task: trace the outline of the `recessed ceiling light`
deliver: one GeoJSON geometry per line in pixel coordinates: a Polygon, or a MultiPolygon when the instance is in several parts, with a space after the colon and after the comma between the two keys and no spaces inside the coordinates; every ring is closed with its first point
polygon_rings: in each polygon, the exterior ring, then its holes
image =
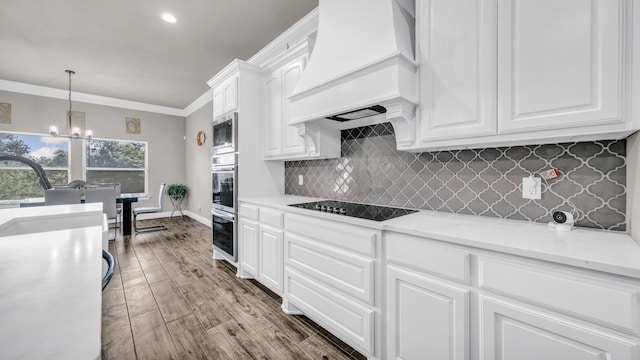
{"type": "Polygon", "coordinates": [[[169,13],[163,13],[162,15],[162,19],[167,22],[170,23],[176,23],[177,20],[175,16],[169,13]]]}

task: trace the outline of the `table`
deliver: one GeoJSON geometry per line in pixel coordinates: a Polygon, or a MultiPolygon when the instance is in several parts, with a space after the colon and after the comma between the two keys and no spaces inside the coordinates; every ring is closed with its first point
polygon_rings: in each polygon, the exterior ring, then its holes
{"type": "Polygon", "coordinates": [[[122,203],[122,235],[131,235],[131,228],[132,208],[131,204],[138,201],[138,197],[126,194],[122,194],[116,198],[116,203],[122,203]]]}
{"type": "Polygon", "coordinates": [[[181,208],[181,204],[184,198],[185,197],[177,197],[169,196],[170,199],[173,206],[170,217],[172,218],[174,213],[174,212],[178,211],[181,215],[181,217],[185,217],[181,208]]]}

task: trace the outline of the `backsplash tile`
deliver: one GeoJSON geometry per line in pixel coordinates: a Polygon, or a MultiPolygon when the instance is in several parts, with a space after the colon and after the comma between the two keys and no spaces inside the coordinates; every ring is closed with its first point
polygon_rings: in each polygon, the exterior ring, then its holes
{"type": "Polygon", "coordinates": [[[365,203],[522,220],[545,223],[551,221],[551,212],[558,210],[570,211],[574,205],[580,215],[577,226],[620,231],[625,230],[626,212],[626,140],[569,143],[417,153],[396,151],[393,127],[388,123],[342,131],[342,155],[341,159],[290,161],[285,163],[285,193],[365,203]],[[542,200],[521,199],[521,178],[553,167],[559,168],[561,177],[542,182],[542,200]],[[298,186],[298,175],[304,175],[304,186],[298,186]]]}

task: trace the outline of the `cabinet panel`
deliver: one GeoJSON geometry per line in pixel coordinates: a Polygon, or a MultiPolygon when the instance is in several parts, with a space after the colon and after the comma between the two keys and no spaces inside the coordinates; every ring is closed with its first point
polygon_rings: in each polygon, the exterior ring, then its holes
{"type": "Polygon", "coordinates": [[[632,283],[608,277],[601,277],[590,276],[580,271],[572,271],[534,263],[519,262],[483,257],[479,257],[478,261],[479,269],[479,286],[487,290],[519,298],[525,301],[544,306],[560,311],[582,317],[630,332],[638,333],[640,321],[640,283],[632,283]]]}
{"type": "Polygon", "coordinates": [[[498,7],[499,30],[498,45],[499,132],[503,133],[571,127],[577,125],[583,125],[622,122],[621,98],[622,84],[622,5],[620,0],[543,0],[537,1],[499,0],[498,7]]]}
{"type": "Polygon", "coordinates": [[[283,133],[283,151],[286,153],[304,153],[306,149],[305,144],[301,136],[298,135],[298,130],[291,126],[287,126],[290,122],[291,113],[290,108],[290,102],[288,98],[292,93],[299,80],[302,73],[306,65],[307,53],[295,59],[284,67],[282,71],[282,90],[284,94],[282,115],[281,123],[284,128],[283,133]]]}
{"type": "Polygon", "coordinates": [[[283,122],[283,109],[281,105],[284,101],[283,94],[282,83],[280,78],[281,70],[277,70],[268,76],[265,86],[265,112],[266,116],[265,121],[265,156],[278,155],[282,152],[283,140],[283,126],[285,126],[283,122]]]}
{"type": "Polygon", "coordinates": [[[213,90],[213,117],[215,118],[224,113],[224,104],[222,88],[218,87],[213,90]]]}
{"type": "Polygon", "coordinates": [[[284,212],[276,210],[267,208],[262,208],[260,212],[260,220],[261,224],[266,224],[274,227],[279,229],[284,227],[284,212]]]}
{"type": "Polygon", "coordinates": [[[386,233],[385,237],[387,246],[387,258],[389,262],[412,267],[416,269],[430,273],[467,284],[469,283],[470,275],[469,263],[470,259],[470,252],[463,248],[442,245],[435,241],[423,238],[401,234],[386,233]]]}
{"type": "Polygon", "coordinates": [[[240,263],[242,270],[247,272],[255,276],[258,276],[259,235],[258,230],[258,222],[247,220],[241,218],[239,223],[240,231],[239,245],[240,251],[240,263]]]}
{"type": "Polygon", "coordinates": [[[310,241],[298,236],[287,233],[285,236],[287,251],[286,265],[293,267],[347,294],[372,305],[374,304],[374,260],[340,251],[320,244],[314,241],[310,241]]]}
{"type": "Polygon", "coordinates": [[[239,214],[243,219],[257,221],[259,220],[259,213],[260,209],[256,206],[249,204],[244,203],[240,203],[240,207],[239,214]]]}
{"type": "Polygon", "coordinates": [[[225,113],[236,109],[238,105],[238,76],[234,76],[228,80],[223,84],[224,102],[224,111],[225,113]]]}
{"type": "Polygon", "coordinates": [[[538,310],[487,297],[480,295],[481,359],[490,360],[496,359],[511,360],[564,360],[568,359],[577,360],[600,360],[604,359],[613,360],[634,360],[638,358],[640,348],[637,340],[632,339],[601,331],[576,323],[559,318],[550,313],[546,313],[538,310]]]}
{"type": "Polygon", "coordinates": [[[496,0],[429,0],[417,2],[420,74],[419,82],[420,90],[420,125],[419,142],[495,134],[496,130],[496,40],[496,26],[495,22],[496,0]]]}
{"type": "Polygon", "coordinates": [[[293,232],[307,237],[311,239],[317,239],[324,243],[372,257],[376,257],[376,242],[379,238],[381,232],[366,228],[338,223],[331,221],[316,219],[310,217],[293,214],[285,214],[285,227],[287,231],[293,232]]]}
{"type": "Polygon", "coordinates": [[[260,224],[260,272],[259,279],[261,283],[268,287],[279,295],[281,295],[283,290],[283,272],[284,268],[283,257],[283,231],[271,228],[260,224]]]}
{"type": "Polygon", "coordinates": [[[453,286],[435,278],[389,265],[387,272],[388,288],[387,296],[389,313],[388,329],[389,333],[388,358],[409,360],[416,359],[469,359],[468,303],[469,291],[461,287],[453,286]]]}
{"type": "Polygon", "coordinates": [[[288,301],[303,311],[308,316],[339,337],[358,349],[370,354],[374,352],[373,347],[374,323],[375,314],[374,310],[363,306],[325,287],[293,269],[286,269],[286,278],[288,293],[288,301]]]}

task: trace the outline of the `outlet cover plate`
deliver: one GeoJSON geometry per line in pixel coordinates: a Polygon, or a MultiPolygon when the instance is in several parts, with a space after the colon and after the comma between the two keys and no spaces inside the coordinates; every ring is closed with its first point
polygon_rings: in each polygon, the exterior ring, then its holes
{"type": "Polygon", "coordinates": [[[541,179],[537,177],[524,177],[522,183],[522,195],[524,199],[541,199],[541,179]]]}

